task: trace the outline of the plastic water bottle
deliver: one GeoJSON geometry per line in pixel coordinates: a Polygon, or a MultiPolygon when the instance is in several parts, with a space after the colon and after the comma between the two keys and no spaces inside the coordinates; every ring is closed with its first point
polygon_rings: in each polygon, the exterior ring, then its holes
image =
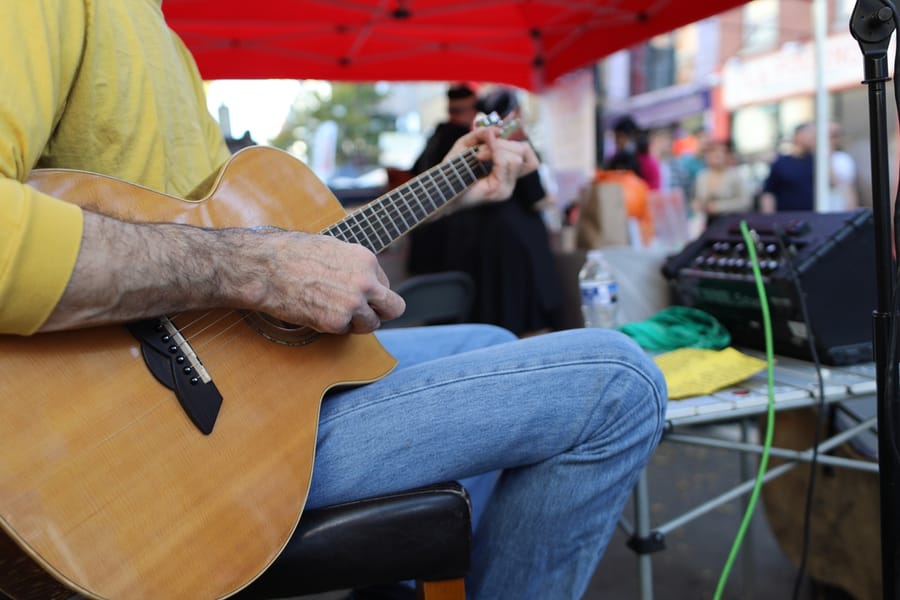
{"type": "Polygon", "coordinates": [[[618,287],[607,262],[601,251],[597,250],[590,250],[587,254],[587,258],[579,273],[579,282],[581,298],[581,306],[585,327],[615,328],[618,324],[618,287]]]}

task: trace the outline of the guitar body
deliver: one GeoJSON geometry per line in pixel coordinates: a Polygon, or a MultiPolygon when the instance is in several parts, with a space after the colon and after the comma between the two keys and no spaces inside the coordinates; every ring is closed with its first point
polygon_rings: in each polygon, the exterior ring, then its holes
{"type": "MultiPolygon", "coordinates": [[[[238,311],[220,310],[171,317],[206,369],[223,400],[211,434],[205,436],[187,416],[172,391],[157,381],[145,363],[139,342],[123,325],[24,337],[0,335],[0,589],[16,598],[66,597],[57,582],[87,597],[124,599],[225,598],[249,584],[277,557],[296,527],[307,496],[312,471],[320,403],[324,392],[337,385],[370,382],[386,375],[396,363],[372,335],[317,336],[303,346],[277,343],[260,334],[238,311]]],[[[318,232],[347,216],[328,189],[298,160],[272,148],[256,147],[241,151],[224,167],[208,197],[190,202],[100,175],[62,170],[35,171],[30,183],[45,192],[102,213],[129,220],[178,222],[211,227],[268,226],[318,232]]]]}

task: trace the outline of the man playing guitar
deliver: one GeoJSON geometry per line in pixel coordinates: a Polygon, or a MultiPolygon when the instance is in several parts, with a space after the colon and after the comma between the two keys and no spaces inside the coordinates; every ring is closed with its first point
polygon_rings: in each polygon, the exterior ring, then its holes
{"type": "Polygon", "coordinates": [[[373,209],[367,220],[345,216],[298,160],[269,148],[247,149],[230,159],[221,134],[206,109],[201,79],[187,50],[165,23],[160,0],[1,0],[0,110],[0,381],[0,531],[67,587],[94,598],[226,597],[248,583],[282,549],[303,509],[503,470],[474,536],[473,570],[466,586],[472,598],[581,598],[632,487],[661,436],[666,394],[661,373],[633,342],[615,330],[571,330],[520,340],[498,327],[467,325],[372,332],[405,309],[374,256],[386,238],[428,215],[418,209],[424,203],[503,201],[517,177],[538,167],[529,144],[501,139],[496,128],[478,129],[459,140],[445,163],[373,209]]]}

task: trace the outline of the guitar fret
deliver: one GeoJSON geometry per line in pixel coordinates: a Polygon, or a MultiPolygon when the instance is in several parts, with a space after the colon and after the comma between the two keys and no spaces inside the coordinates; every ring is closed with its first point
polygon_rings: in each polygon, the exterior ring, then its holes
{"type": "MultiPolygon", "coordinates": [[[[406,190],[406,195],[409,196],[405,206],[409,211],[408,215],[412,220],[413,226],[426,216],[428,212],[418,195],[414,191],[411,184],[406,190]],[[415,201],[414,205],[411,201],[415,201]]],[[[406,221],[404,216],[404,222],[408,229],[411,228],[410,224],[406,221]]]]}
{"type": "Polygon", "coordinates": [[[448,191],[443,188],[443,184],[440,182],[440,178],[437,178],[436,175],[441,175],[442,169],[438,168],[429,172],[429,178],[437,192],[440,200],[440,206],[442,206],[448,202],[453,196],[453,194],[449,194],[448,191]]]}
{"type": "Polygon", "coordinates": [[[471,176],[473,181],[478,178],[472,169],[472,167],[467,163],[469,162],[464,163],[468,171],[470,176],[471,176]]]}
{"type": "MultiPolygon", "coordinates": [[[[381,233],[383,231],[383,227],[372,227],[371,219],[365,218],[365,222],[368,227],[366,231],[370,232],[366,234],[368,240],[370,238],[369,234],[373,234],[377,239],[378,244],[377,248],[382,248],[388,246],[382,238],[381,233]]],[[[361,210],[358,214],[357,212],[358,218],[364,218],[361,210]]],[[[373,243],[370,247],[376,247],[373,243]]]]}
{"type": "Polygon", "coordinates": [[[410,196],[415,197],[409,186],[403,186],[400,190],[399,198],[403,202],[393,205],[391,208],[393,213],[397,215],[403,221],[404,231],[408,231],[410,229],[410,225],[407,220],[407,216],[411,217],[415,217],[415,212],[409,201],[410,196]]]}
{"type": "Polygon", "coordinates": [[[396,217],[403,217],[396,209],[396,205],[403,199],[403,189],[399,188],[391,192],[383,199],[375,203],[372,207],[372,211],[384,230],[388,232],[389,236],[392,240],[396,239],[402,235],[403,230],[396,222],[396,217]],[[392,233],[389,228],[394,228],[392,233]]]}
{"type": "Polygon", "coordinates": [[[391,203],[384,207],[389,222],[394,225],[396,232],[394,236],[395,239],[399,237],[410,228],[403,215],[403,209],[407,204],[403,197],[407,192],[407,188],[404,186],[395,191],[396,201],[391,203]],[[402,226],[397,220],[398,217],[403,220],[402,226]]]}
{"type": "Polygon", "coordinates": [[[445,167],[441,169],[441,173],[445,180],[446,180],[449,187],[453,192],[454,197],[464,190],[467,186],[460,178],[460,183],[456,183],[454,178],[450,177],[450,173],[456,173],[456,161],[450,161],[445,167]]]}
{"type": "Polygon", "coordinates": [[[365,245],[368,247],[375,247],[383,244],[378,228],[373,227],[371,221],[362,215],[357,215],[357,221],[363,219],[361,226],[361,232],[367,243],[365,245]]]}
{"type": "Polygon", "coordinates": [[[349,243],[353,243],[354,241],[352,233],[352,224],[349,220],[349,214],[348,217],[341,221],[340,233],[343,240],[349,243]]]}
{"type": "Polygon", "coordinates": [[[371,221],[360,214],[357,219],[364,218],[364,227],[361,229],[367,243],[363,244],[368,248],[372,249],[385,247],[387,245],[384,241],[381,236],[380,228],[373,227],[371,221]]]}
{"type": "Polygon", "coordinates": [[[458,169],[454,168],[452,170],[453,172],[459,180],[463,189],[468,185],[467,183],[462,177],[458,169]]]}
{"type": "Polygon", "coordinates": [[[424,174],[410,187],[410,191],[414,193],[415,204],[409,205],[413,211],[413,215],[418,219],[429,213],[434,207],[429,208],[427,204],[430,200],[426,184],[427,180],[424,174]]]}
{"type": "Polygon", "coordinates": [[[444,169],[440,169],[440,174],[446,183],[449,191],[454,192],[449,195],[454,198],[460,191],[455,191],[452,184],[444,172],[444,169]]]}
{"type": "Polygon", "coordinates": [[[346,224],[344,221],[340,221],[333,226],[334,231],[333,235],[344,241],[349,241],[346,232],[346,224]]]}
{"type": "Polygon", "coordinates": [[[447,192],[448,199],[455,197],[469,186],[473,181],[467,181],[459,175],[458,164],[465,164],[467,160],[476,159],[474,152],[456,157],[436,168],[435,171],[439,173],[444,181],[447,185],[448,193],[447,192]],[[457,185],[447,174],[448,169],[454,173],[461,184],[457,185]]]}
{"type": "Polygon", "coordinates": [[[346,221],[348,225],[348,233],[353,236],[353,242],[360,243],[361,241],[357,235],[355,229],[356,223],[351,223],[350,219],[353,219],[355,222],[355,215],[350,215],[346,221]]]}
{"type": "Polygon", "coordinates": [[[427,209],[422,203],[421,199],[417,199],[419,205],[423,212],[423,215],[431,212],[437,209],[438,205],[434,201],[427,187],[423,182],[426,178],[430,178],[430,174],[426,171],[423,175],[423,177],[418,183],[424,194],[426,198],[431,205],[431,209],[427,209]]]}
{"type": "Polygon", "coordinates": [[[388,220],[386,221],[382,220],[381,215],[378,211],[373,211],[376,219],[377,219],[379,228],[384,231],[388,234],[388,243],[386,244],[380,240],[383,248],[390,244],[391,240],[396,238],[399,231],[395,229],[394,233],[389,232],[389,227],[393,225],[392,221],[388,220]]]}
{"type": "MultiPolygon", "coordinates": [[[[407,231],[411,229],[410,223],[407,221],[405,216],[401,213],[399,213],[399,217],[403,220],[404,226],[407,231]]],[[[412,198],[416,199],[414,194],[412,198]]],[[[409,206],[408,202],[405,206],[409,206]]],[[[412,216],[415,216],[414,212],[412,216]]],[[[410,191],[411,193],[411,190],[407,190],[410,191]]]]}
{"type": "Polygon", "coordinates": [[[365,243],[366,240],[360,238],[360,234],[359,225],[356,215],[352,214],[347,221],[349,226],[349,232],[352,237],[352,241],[359,244],[366,245],[365,243]]]}
{"type": "Polygon", "coordinates": [[[445,187],[446,180],[443,174],[443,169],[437,169],[431,174],[431,178],[439,192],[441,199],[442,197],[441,205],[443,205],[456,196],[452,188],[448,189],[445,187]]]}

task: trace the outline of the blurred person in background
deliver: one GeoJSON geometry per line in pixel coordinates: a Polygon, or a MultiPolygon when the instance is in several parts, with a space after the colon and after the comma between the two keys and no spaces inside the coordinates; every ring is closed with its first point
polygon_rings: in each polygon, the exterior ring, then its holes
{"type": "Polygon", "coordinates": [[[853,210],[859,206],[859,202],[857,190],[857,169],[855,161],[852,156],[843,149],[843,130],[837,123],[831,123],[829,132],[831,148],[829,191],[829,200],[827,206],[823,207],[823,211],[842,211],[853,210]]]}
{"type": "Polygon", "coordinates": [[[705,166],[703,155],[703,149],[706,145],[707,137],[705,130],[698,129],[689,134],[676,125],[672,128],[671,154],[672,158],[669,162],[669,175],[670,186],[680,188],[687,202],[694,196],[694,187],[697,175],[705,166]]]}
{"type": "Polygon", "coordinates": [[[815,130],[813,123],[802,123],[795,128],[792,139],[792,147],[790,153],[778,155],[771,164],[769,174],[764,183],[759,202],[760,212],[767,213],[786,211],[810,211],[815,209],[814,192],[814,164],[815,130]]]}
{"type": "MultiPolygon", "coordinates": [[[[533,172],[518,179],[510,199],[504,202],[474,207],[454,214],[451,235],[454,247],[449,250],[453,257],[450,261],[452,268],[468,273],[475,282],[475,297],[470,321],[499,325],[520,336],[531,335],[557,329],[561,322],[562,299],[561,282],[550,246],[549,235],[540,210],[540,203],[547,195],[538,172],[533,172]]],[[[505,120],[521,118],[521,107],[514,89],[499,88],[485,94],[477,103],[478,111],[487,114],[495,113],[505,120]]]]}
{"type": "Polygon", "coordinates": [[[694,213],[708,225],[723,215],[750,211],[752,207],[752,193],[744,175],[736,164],[733,148],[731,140],[712,140],[706,144],[703,152],[706,167],[697,174],[691,206],[694,213]]]}
{"type": "Polygon", "coordinates": [[[613,154],[604,162],[604,170],[628,170],[643,178],[641,163],[638,157],[637,138],[639,130],[636,122],[629,116],[623,116],[613,124],[614,148],[613,154]]]}
{"type": "Polygon", "coordinates": [[[654,155],[651,151],[650,136],[647,131],[639,131],[636,135],[636,143],[637,157],[640,168],[641,175],[650,190],[660,190],[662,186],[661,169],[660,161],[654,155]]]}
{"type": "MultiPolygon", "coordinates": [[[[439,124],[427,141],[425,147],[410,169],[411,175],[418,175],[441,162],[456,141],[471,130],[477,113],[476,105],[478,85],[468,82],[458,82],[450,85],[447,90],[447,120],[439,124]]],[[[455,219],[456,215],[448,215],[443,218],[424,223],[410,233],[406,269],[411,276],[448,270],[448,254],[453,240],[448,237],[448,231],[455,219]]]]}

